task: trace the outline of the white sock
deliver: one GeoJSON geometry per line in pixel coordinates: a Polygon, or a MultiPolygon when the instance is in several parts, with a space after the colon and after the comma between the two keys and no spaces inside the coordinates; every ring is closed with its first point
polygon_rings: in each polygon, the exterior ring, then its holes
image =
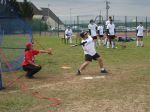
{"type": "Polygon", "coordinates": [[[143,41],[140,42],[141,46],[145,46],[144,45],[143,41]]]}
{"type": "Polygon", "coordinates": [[[115,45],[113,41],[112,42],[112,48],[115,48],[115,45]]]}
{"type": "Polygon", "coordinates": [[[108,42],[107,40],[107,48],[109,48],[110,44],[109,40],[108,42]]]}
{"type": "Polygon", "coordinates": [[[105,69],[106,68],[101,68],[101,71],[104,71],[105,69]]]}
{"type": "Polygon", "coordinates": [[[137,44],[138,47],[139,45],[139,41],[138,40],[136,44],[137,44]]]}
{"type": "Polygon", "coordinates": [[[71,36],[69,40],[72,45],[72,39],[71,36]]]}
{"type": "Polygon", "coordinates": [[[105,45],[105,40],[102,40],[103,45],[105,45]]]}
{"type": "Polygon", "coordinates": [[[99,38],[98,41],[99,47],[101,44],[101,40],[99,38]]]}

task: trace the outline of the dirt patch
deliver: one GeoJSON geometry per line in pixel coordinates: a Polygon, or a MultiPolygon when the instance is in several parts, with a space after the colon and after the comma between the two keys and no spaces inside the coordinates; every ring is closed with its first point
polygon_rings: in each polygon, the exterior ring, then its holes
{"type": "MultiPolygon", "coordinates": [[[[144,67],[149,67],[149,63],[144,65],[134,65],[136,66],[131,65],[113,66],[109,66],[109,70],[108,68],[109,74],[103,79],[99,78],[92,80],[83,80],[82,77],[93,77],[100,76],[99,71],[97,67],[89,68],[83,72],[84,73],[80,76],[75,76],[75,73],[65,72],[67,73],[62,74],[63,78],[55,77],[45,77],[40,75],[36,78],[32,80],[27,80],[26,78],[22,78],[21,81],[26,83],[28,86],[27,92],[33,91],[37,91],[41,93],[42,95],[52,97],[58,98],[63,101],[62,102],[59,108],[51,107],[49,107],[48,104],[50,102],[45,102],[38,106],[34,106],[33,108],[26,109],[30,112],[49,112],[47,111],[52,110],[55,112],[149,112],[150,108],[148,108],[149,103],[148,99],[150,95],[144,92],[149,88],[148,83],[143,86],[141,83],[140,85],[136,83],[135,79],[131,79],[131,78],[136,71],[136,70],[141,68],[144,67]],[[144,89],[141,91],[139,90],[144,89]]],[[[2,93],[13,93],[17,94],[21,92],[22,91],[16,88],[15,92],[13,89],[15,88],[10,88],[4,92],[2,93]]]]}

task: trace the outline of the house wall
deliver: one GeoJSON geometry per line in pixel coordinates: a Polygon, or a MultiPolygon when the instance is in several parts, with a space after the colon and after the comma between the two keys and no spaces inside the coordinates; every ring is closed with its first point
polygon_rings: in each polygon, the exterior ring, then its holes
{"type": "MultiPolygon", "coordinates": [[[[47,19],[46,22],[49,27],[49,30],[53,30],[58,29],[58,21],[53,20],[50,16],[49,18],[47,17],[45,18],[47,19]]],[[[42,19],[42,15],[35,15],[34,14],[33,19],[42,19]]],[[[59,27],[62,31],[64,29],[64,25],[59,25],[59,27]]]]}

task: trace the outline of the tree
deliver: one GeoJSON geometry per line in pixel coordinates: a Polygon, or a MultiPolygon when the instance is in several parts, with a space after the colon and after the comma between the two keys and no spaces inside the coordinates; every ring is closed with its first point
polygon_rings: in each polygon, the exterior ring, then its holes
{"type": "Polygon", "coordinates": [[[33,15],[34,15],[32,6],[31,2],[29,2],[26,0],[23,1],[25,2],[18,2],[15,0],[10,0],[10,2],[13,6],[20,16],[21,17],[26,20],[32,20],[33,15]]]}
{"type": "Polygon", "coordinates": [[[33,9],[31,6],[31,3],[29,2],[26,1],[28,0],[23,0],[25,1],[21,4],[20,5],[21,17],[27,20],[32,20],[33,14],[34,16],[33,9]]]}
{"type": "Polygon", "coordinates": [[[19,3],[15,0],[11,0],[9,1],[12,6],[13,6],[16,11],[20,12],[20,8],[19,3]]]}

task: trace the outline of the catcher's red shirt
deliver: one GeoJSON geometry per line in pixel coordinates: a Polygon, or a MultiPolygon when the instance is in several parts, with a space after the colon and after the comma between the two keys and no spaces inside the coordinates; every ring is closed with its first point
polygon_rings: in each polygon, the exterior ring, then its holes
{"type": "Polygon", "coordinates": [[[34,62],[34,56],[40,53],[39,52],[38,50],[28,50],[30,51],[26,51],[25,54],[24,59],[22,63],[22,66],[28,65],[30,63],[27,61],[31,61],[34,62]]]}

